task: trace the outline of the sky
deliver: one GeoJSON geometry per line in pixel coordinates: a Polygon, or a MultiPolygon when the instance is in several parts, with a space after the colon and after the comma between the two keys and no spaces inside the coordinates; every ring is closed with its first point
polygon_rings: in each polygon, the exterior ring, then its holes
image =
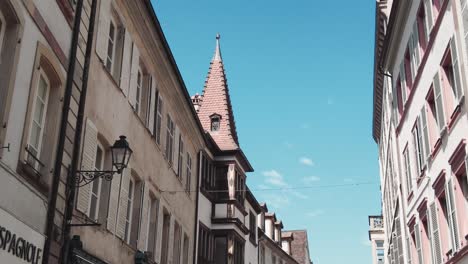
{"type": "Polygon", "coordinates": [[[274,211],[287,229],[307,229],[311,256],[315,264],[349,263],[354,264],[372,263],[370,244],[368,240],[368,215],[381,214],[377,146],[372,138],[372,95],[375,1],[367,0],[351,1],[347,0],[325,1],[299,0],[287,1],[271,0],[201,1],[181,0],[153,0],[153,4],[169,44],[190,94],[201,93],[215,46],[215,37],[218,32],[221,36],[221,51],[227,76],[240,145],[256,171],[247,175],[247,183],[259,201],[266,201],[270,211],[274,211]],[[284,190],[261,190],[272,188],[288,188],[284,190]]]}

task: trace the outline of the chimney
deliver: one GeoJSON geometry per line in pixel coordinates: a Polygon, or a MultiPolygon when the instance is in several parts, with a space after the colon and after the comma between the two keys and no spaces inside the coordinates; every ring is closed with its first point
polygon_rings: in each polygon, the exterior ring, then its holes
{"type": "Polygon", "coordinates": [[[191,97],[192,102],[194,107],[197,112],[198,112],[199,109],[203,100],[203,96],[198,94],[197,92],[195,95],[191,97]]]}

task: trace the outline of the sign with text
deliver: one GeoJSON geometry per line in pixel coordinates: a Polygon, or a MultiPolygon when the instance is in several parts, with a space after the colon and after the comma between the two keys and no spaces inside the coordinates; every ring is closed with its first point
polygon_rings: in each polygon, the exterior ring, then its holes
{"type": "Polygon", "coordinates": [[[43,253],[43,248],[45,237],[2,209],[0,207],[0,263],[17,264],[38,264],[42,263],[43,253]]]}

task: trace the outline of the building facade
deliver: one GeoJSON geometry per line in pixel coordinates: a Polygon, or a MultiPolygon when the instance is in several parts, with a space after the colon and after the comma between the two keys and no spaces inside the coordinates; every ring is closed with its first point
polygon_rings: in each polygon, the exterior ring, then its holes
{"type": "Polygon", "coordinates": [[[385,264],[385,247],[384,249],[385,234],[382,216],[369,216],[369,239],[371,247],[372,253],[372,258],[373,264],[385,264]]]}
{"type": "MultiPolygon", "coordinates": [[[[219,44],[219,35],[203,95],[190,98],[150,1],[102,0],[3,0],[0,6],[0,138],[0,263],[158,263],[162,264],[215,263],[297,263],[281,246],[281,222],[274,223],[276,241],[271,237],[264,236],[265,224],[260,222],[263,209],[247,186],[247,173],[254,171],[239,145],[219,44]],[[112,150],[113,143],[124,135],[133,152],[126,168],[117,174],[112,150]],[[259,261],[261,243],[269,249],[268,258],[259,261]],[[93,180],[85,180],[84,176],[100,176],[93,180]]],[[[283,240],[291,243],[292,236],[283,240]]]]}
{"type": "Polygon", "coordinates": [[[468,209],[468,191],[466,165],[466,134],[468,123],[466,111],[467,74],[467,44],[465,38],[468,26],[463,18],[466,12],[466,1],[454,0],[395,1],[377,1],[374,79],[374,105],[373,136],[379,147],[379,157],[385,239],[385,255],[387,263],[468,263],[468,209]]]}

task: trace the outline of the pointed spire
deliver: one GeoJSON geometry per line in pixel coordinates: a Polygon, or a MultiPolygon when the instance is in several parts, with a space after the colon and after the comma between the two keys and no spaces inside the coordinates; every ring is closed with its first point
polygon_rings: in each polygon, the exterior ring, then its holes
{"type": "Polygon", "coordinates": [[[215,53],[213,59],[213,61],[222,61],[222,58],[220,48],[220,36],[219,32],[216,36],[216,44],[215,53]]]}
{"type": "Polygon", "coordinates": [[[239,145],[229,92],[227,80],[221,55],[219,41],[221,35],[217,34],[216,39],[216,46],[215,53],[211,62],[208,74],[206,79],[204,88],[198,108],[198,115],[204,129],[209,132],[221,150],[235,150],[239,149],[239,145]],[[216,125],[217,129],[213,129],[213,122],[217,122],[216,125]],[[219,117],[215,121],[213,117],[219,117]]]}

